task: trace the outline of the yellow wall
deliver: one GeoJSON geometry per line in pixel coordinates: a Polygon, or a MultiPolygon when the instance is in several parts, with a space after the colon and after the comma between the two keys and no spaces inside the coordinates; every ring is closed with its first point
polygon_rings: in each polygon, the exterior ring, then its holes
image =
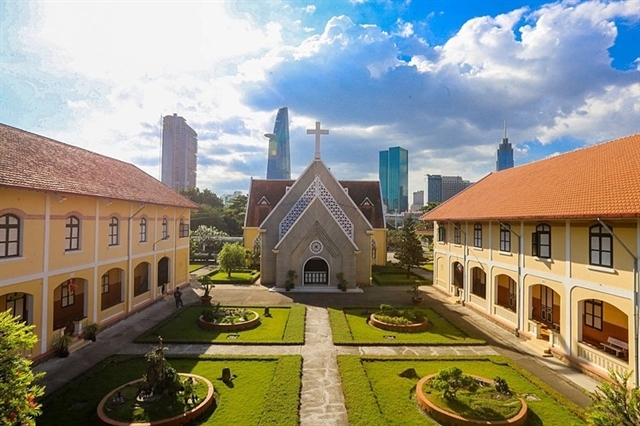
{"type": "Polygon", "coordinates": [[[9,213],[16,214],[21,220],[21,257],[0,259],[0,309],[7,307],[6,294],[23,292],[29,296],[31,305],[29,322],[35,326],[35,331],[42,341],[31,351],[35,358],[50,350],[54,332],[54,305],[60,298],[60,286],[70,278],[76,279],[77,287],[75,297],[76,303],[83,303],[80,309],[87,321],[100,323],[107,318],[110,322],[122,317],[161,296],[157,283],[158,261],[165,255],[169,260],[169,291],[188,282],[189,237],[179,237],[179,218],[189,224],[190,214],[189,209],[96,198],[68,194],[64,195],[0,188],[0,216],[9,213]],[[114,268],[123,269],[123,301],[105,311],[101,311],[101,276],[114,268]],[[143,261],[150,264],[149,291],[133,299],[134,268],[143,261]],[[80,218],[80,250],[65,251],[66,219],[72,215],[80,218]],[[113,216],[119,217],[119,245],[109,248],[109,219],[113,216]],[[139,219],[144,215],[147,219],[147,243],[139,243],[139,219]],[[160,242],[163,217],[167,218],[169,239],[160,242]],[[129,219],[134,214],[129,235],[129,219]]]}

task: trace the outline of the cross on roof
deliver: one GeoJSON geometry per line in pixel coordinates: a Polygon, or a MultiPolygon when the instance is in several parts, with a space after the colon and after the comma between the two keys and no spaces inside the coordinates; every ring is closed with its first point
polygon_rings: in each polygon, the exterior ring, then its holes
{"type": "Polygon", "coordinates": [[[315,136],[315,152],[314,159],[320,159],[320,139],[321,135],[328,135],[330,131],[325,129],[321,130],[320,127],[320,123],[319,121],[315,123],[315,129],[308,129],[306,130],[307,134],[314,134],[315,136]]]}

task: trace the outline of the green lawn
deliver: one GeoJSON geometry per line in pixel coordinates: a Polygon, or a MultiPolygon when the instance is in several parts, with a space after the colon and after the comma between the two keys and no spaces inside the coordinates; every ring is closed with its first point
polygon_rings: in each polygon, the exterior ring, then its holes
{"type": "Polygon", "coordinates": [[[429,358],[398,359],[350,356],[338,356],[338,362],[350,425],[399,425],[403,426],[436,425],[419,409],[415,399],[415,386],[418,380],[399,377],[398,374],[409,368],[414,368],[420,377],[454,366],[460,367],[465,373],[492,378],[499,376],[505,379],[513,391],[519,394],[534,394],[539,400],[527,401],[529,408],[528,426],[549,425],[584,425],[583,420],[579,417],[580,409],[555,391],[521,368],[511,363],[505,357],[482,357],[468,358],[452,357],[447,359],[429,358]]]}
{"type": "Polygon", "coordinates": [[[190,264],[189,267],[189,273],[191,273],[204,267],[206,265],[198,264],[190,264]]]}
{"type": "Polygon", "coordinates": [[[296,305],[289,307],[270,307],[271,317],[263,316],[264,307],[253,307],[247,306],[243,307],[257,312],[261,318],[261,324],[253,329],[235,332],[239,336],[232,339],[228,338],[229,334],[208,330],[202,330],[197,325],[197,321],[203,310],[208,308],[198,305],[191,305],[179,310],[173,315],[155,327],[147,331],[137,338],[135,342],[157,342],[157,337],[162,336],[164,343],[203,343],[254,344],[303,344],[306,307],[296,305]]]}
{"type": "Polygon", "coordinates": [[[219,269],[208,274],[214,284],[252,284],[259,278],[260,274],[258,270],[252,270],[232,271],[230,277],[228,272],[219,269]]]}
{"type": "Polygon", "coordinates": [[[471,345],[485,344],[485,341],[471,337],[447,321],[431,309],[423,309],[427,315],[430,325],[428,330],[420,333],[396,333],[375,328],[367,323],[369,313],[377,311],[377,308],[348,308],[342,309],[328,308],[334,344],[359,345],[471,345]],[[388,336],[393,336],[392,340],[388,336]]]}
{"type": "Polygon", "coordinates": [[[410,272],[408,278],[406,269],[395,266],[384,266],[378,265],[373,268],[372,277],[373,282],[382,286],[396,286],[431,285],[433,281],[423,278],[414,272],[410,272]]]}
{"type": "MultiPolygon", "coordinates": [[[[188,372],[206,377],[211,381],[220,397],[218,408],[206,418],[195,424],[202,425],[299,425],[299,394],[301,387],[301,370],[302,360],[300,356],[280,356],[282,357],[248,358],[211,357],[189,358],[167,358],[172,367],[183,373],[188,372]],[[237,376],[229,386],[220,381],[221,369],[229,366],[231,373],[237,376]]],[[[87,425],[94,424],[97,405],[104,396],[112,390],[129,381],[141,378],[145,371],[144,357],[116,356],[104,361],[43,400],[43,415],[37,419],[38,426],[77,425],[87,425]]]]}

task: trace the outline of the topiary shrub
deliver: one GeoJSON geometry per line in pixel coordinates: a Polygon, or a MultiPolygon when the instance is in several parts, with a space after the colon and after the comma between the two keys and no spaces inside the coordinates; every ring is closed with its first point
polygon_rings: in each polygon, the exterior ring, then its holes
{"type": "Polygon", "coordinates": [[[448,399],[455,399],[457,393],[460,389],[464,389],[474,393],[478,388],[478,384],[473,377],[463,374],[462,370],[457,367],[452,367],[448,369],[442,370],[434,377],[430,381],[430,386],[437,390],[443,390],[443,398],[448,399]]]}

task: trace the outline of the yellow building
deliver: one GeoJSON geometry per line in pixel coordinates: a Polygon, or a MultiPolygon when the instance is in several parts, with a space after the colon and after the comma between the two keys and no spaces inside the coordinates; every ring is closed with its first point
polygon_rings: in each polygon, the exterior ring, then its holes
{"type": "Polygon", "coordinates": [[[638,258],[640,250],[640,134],[627,137],[492,174],[420,218],[435,223],[434,262],[434,287],[459,299],[462,303],[521,335],[547,344],[554,355],[584,369],[605,378],[609,369],[621,372],[633,371],[632,380],[639,385],[638,336],[639,329],[638,258]]]}
{"type": "Polygon", "coordinates": [[[0,125],[0,309],[9,310],[33,326],[40,340],[30,354],[37,360],[51,351],[54,337],[65,331],[78,336],[87,323],[97,323],[101,328],[141,309],[175,288],[188,282],[190,210],[199,207],[133,165],[4,125],[0,125]]]}

